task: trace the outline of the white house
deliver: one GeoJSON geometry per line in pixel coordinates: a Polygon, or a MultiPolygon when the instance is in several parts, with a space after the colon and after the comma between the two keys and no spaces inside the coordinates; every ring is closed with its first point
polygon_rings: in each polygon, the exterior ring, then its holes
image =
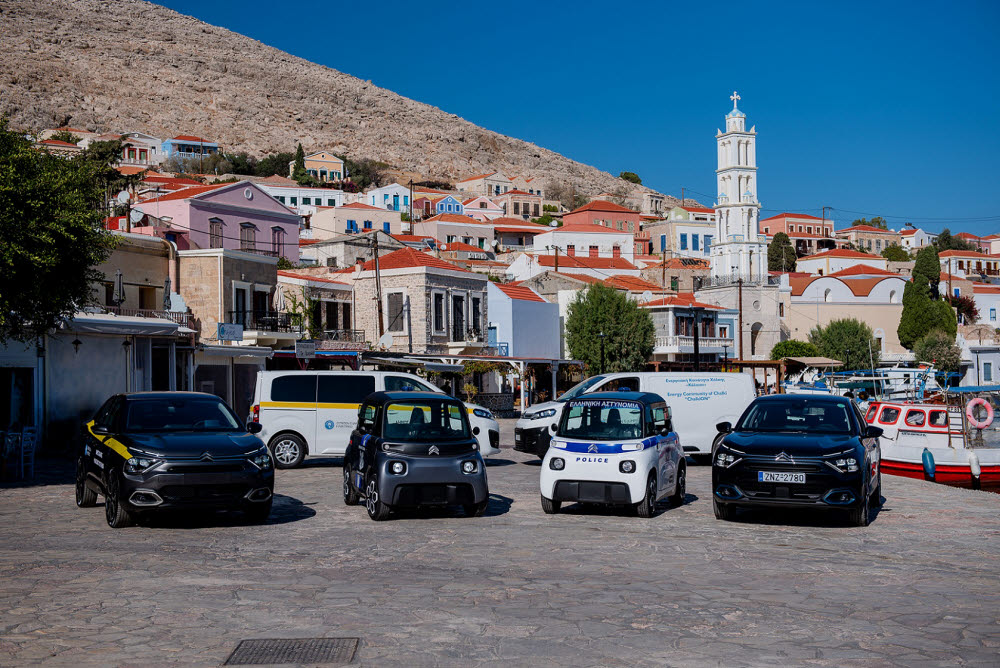
{"type": "Polygon", "coordinates": [[[343,206],[345,202],[345,193],[342,189],[322,188],[308,188],[293,186],[273,185],[258,181],[258,186],[281,203],[293,209],[302,216],[314,213],[316,206],[331,207],[343,206]]]}
{"type": "Polygon", "coordinates": [[[880,255],[871,255],[847,249],[832,249],[801,258],[797,262],[797,271],[821,276],[827,275],[860,265],[886,270],[888,269],[888,260],[880,255]]]}
{"type": "Polygon", "coordinates": [[[371,189],[365,193],[364,203],[382,209],[400,212],[409,213],[410,207],[410,189],[398,183],[393,183],[389,185],[371,189]]]}
{"type": "Polygon", "coordinates": [[[502,352],[506,349],[507,356],[551,359],[560,359],[560,346],[561,328],[558,304],[549,302],[528,287],[489,282],[487,295],[490,329],[495,328],[497,348],[502,352]]]}
{"type": "Polygon", "coordinates": [[[966,276],[972,279],[979,277],[1000,277],[1000,257],[974,251],[947,250],[939,253],[939,260],[944,271],[956,276],[966,276]]]}
{"type": "Polygon", "coordinates": [[[932,235],[919,228],[905,228],[900,231],[900,242],[903,249],[911,253],[918,251],[924,247],[933,243],[936,239],[936,235],[932,235]]]}
{"type": "Polygon", "coordinates": [[[622,258],[631,263],[635,256],[634,240],[631,232],[615,230],[604,226],[584,223],[576,223],[550,229],[534,236],[533,251],[539,253],[553,253],[556,248],[563,255],[596,258],[622,258]]]}
{"type": "Polygon", "coordinates": [[[979,312],[979,323],[988,324],[995,328],[1000,328],[1000,316],[997,311],[1000,311],[1000,285],[973,283],[973,298],[979,312]]]}

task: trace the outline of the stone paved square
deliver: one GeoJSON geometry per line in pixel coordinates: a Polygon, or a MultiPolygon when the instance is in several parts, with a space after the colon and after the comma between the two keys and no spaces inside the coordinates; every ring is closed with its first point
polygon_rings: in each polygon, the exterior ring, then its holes
{"type": "MultiPolygon", "coordinates": [[[[690,666],[779,665],[854,666],[997,665],[1000,661],[1000,496],[891,477],[884,478],[885,504],[867,530],[851,527],[832,516],[756,512],[730,524],[713,519],[707,466],[690,467],[687,504],[645,520],[616,512],[572,506],[555,516],[543,515],[538,502],[538,459],[506,449],[488,466],[492,498],[486,518],[464,518],[460,511],[410,513],[384,523],[371,523],[362,507],[346,507],[340,497],[340,460],[308,460],[305,469],[277,472],[275,512],[266,527],[247,526],[237,515],[184,516],[118,531],[106,527],[102,508],[76,509],[69,480],[50,473],[36,485],[0,489],[0,665],[221,665],[243,638],[361,637],[355,665],[509,666],[513,665],[690,666]]],[[[509,449],[513,424],[505,420],[502,444],[509,449]]]]}

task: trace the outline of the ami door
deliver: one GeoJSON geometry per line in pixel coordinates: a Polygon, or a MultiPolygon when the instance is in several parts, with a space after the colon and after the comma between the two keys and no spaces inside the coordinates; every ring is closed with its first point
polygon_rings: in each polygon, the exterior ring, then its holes
{"type": "Polygon", "coordinates": [[[324,454],[339,455],[345,452],[353,429],[357,425],[359,408],[364,398],[375,391],[375,376],[366,374],[320,375],[318,381],[318,399],[316,415],[317,419],[316,426],[318,447],[314,454],[324,454]]]}

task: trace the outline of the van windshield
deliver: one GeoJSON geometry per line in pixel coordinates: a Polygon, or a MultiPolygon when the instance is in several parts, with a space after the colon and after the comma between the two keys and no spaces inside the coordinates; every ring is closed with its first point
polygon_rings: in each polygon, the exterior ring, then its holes
{"type": "Polygon", "coordinates": [[[390,403],[386,408],[383,435],[385,439],[412,442],[432,442],[470,439],[470,431],[463,409],[460,405],[444,400],[430,400],[390,403]]]}
{"type": "Polygon", "coordinates": [[[574,400],[568,406],[563,415],[559,431],[560,436],[585,440],[611,440],[615,441],[642,438],[642,404],[630,401],[602,400],[574,400]]]}
{"type": "Polygon", "coordinates": [[[604,380],[605,376],[599,375],[587,379],[574,386],[556,399],[556,401],[563,402],[571,400],[584,393],[590,388],[601,381],[604,380]]]}

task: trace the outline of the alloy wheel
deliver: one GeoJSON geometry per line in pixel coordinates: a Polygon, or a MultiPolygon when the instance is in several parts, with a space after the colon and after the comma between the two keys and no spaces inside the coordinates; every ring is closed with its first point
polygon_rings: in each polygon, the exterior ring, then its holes
{"type": "Polygon", "coordinates": [[[378,493],[374,479],[370,480],[366,488],[366,506],[369,514],[374,515],[376,514],[378,499],[378,493]]]}
{"type": "Polygon", "coordinates": [[[273,452],[275,459],[285,466],[289,465],[295,462],[299,456],[299,447],[297,443],[289,439],[282,439],[276,443],[273,452]]]}

